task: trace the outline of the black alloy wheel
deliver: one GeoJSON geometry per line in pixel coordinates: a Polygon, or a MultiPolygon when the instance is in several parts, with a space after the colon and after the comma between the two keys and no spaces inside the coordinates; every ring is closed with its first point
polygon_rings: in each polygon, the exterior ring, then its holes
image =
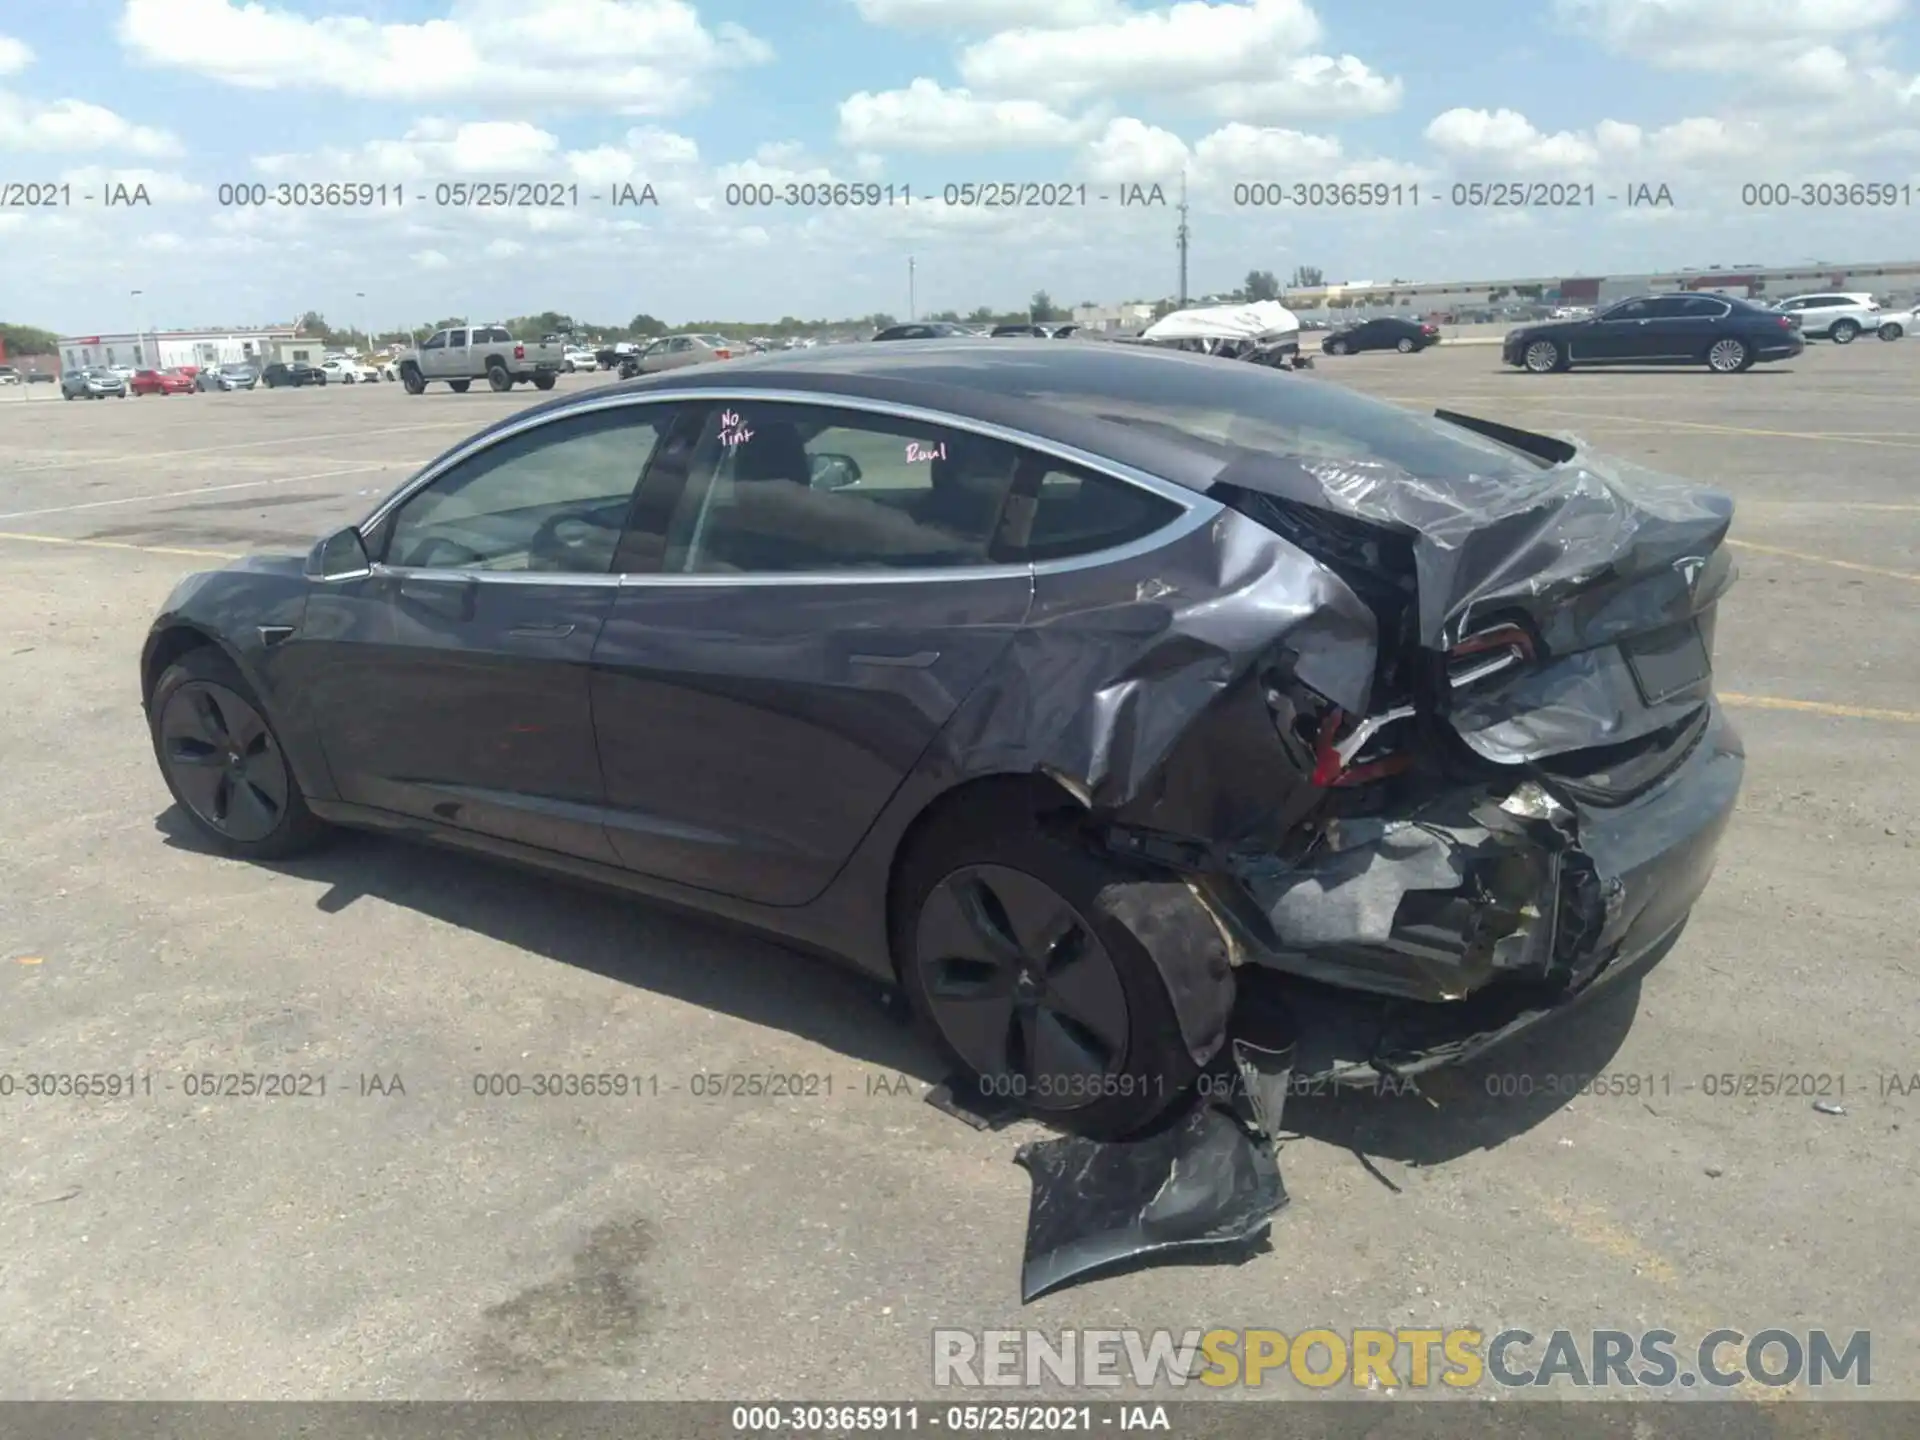
{"type": "Polygon", "coordinates": [[[155,752],[169,789],[200,830],[228,853],[272,859],[305,849],[326,828],[309,810],[275,734],[236,667],[220,652],[210,647],[190,652],[163,674],[151,700],[150,722],[155,752]]]}
{"type": "Polygon", "coordinates": [[[1011,1105],[1062,1129],[1101,1140],[1121,1139],[1147,1128],[1188,1091],[1197,1073],[1159,966],[1122,913],[1121,888],[1158,881],[1100,856],[1082,840],[1044,828],[1029,803],[984,797],[933,825],[902,862],[892,926],[894,952],[903,989],[922,1028],[959,1074],[989,1101],[1011,1105]]]}
{"type": "Polygon", "coordinates": [[[1129,1024],[1128,1002],[1113,959],[1086,918],[1042,879],[1005,866],[988,864],[956,869],[938,884],[922,906],[915,947],[934,1024],[969,1069],[1043,1114],[1081,1109],[1100,1098],[1111,1079],[1125,1073],[1129,1024]]]}

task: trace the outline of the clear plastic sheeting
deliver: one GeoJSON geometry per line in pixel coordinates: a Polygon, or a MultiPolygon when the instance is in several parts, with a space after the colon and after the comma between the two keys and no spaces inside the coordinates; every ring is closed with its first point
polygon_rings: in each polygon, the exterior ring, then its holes
{"type": "Polygon", "coordinates": [[[1218,482],[1310,505],[1410,534],[1414,539],[1420,644],[1443,651],[1497,612],[1516,608],[1536,620],[1548,651],[1564,653],[1618,640],[1695,614],[1732,581],[1730,565],[1709,565],[1732,523],[1733,501],[1723,493],[1624,462],[1599,460],[1575,436],[1540,437],[1573,453],[1561,464],[1489,466],[1488,473],[1429,480],[1382,460],[1237,458],[1219,473],[1218,482]]]}

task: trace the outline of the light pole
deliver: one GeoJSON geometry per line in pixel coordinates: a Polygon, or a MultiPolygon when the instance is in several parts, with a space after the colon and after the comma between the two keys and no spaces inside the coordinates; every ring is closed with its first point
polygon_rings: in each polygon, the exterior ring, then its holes
{"type": "Polygon", "coordinates": [[[915,299],[915,260],[913,256],[909,256],[908,268],[909,292],[909,321],[917,320],[917,315],[915,299]]]}
{"type": "MultiPolygon", "coordinates": [[[[356,292],[356,302],[363,302],[356,305],[356,310],[360,312],[359,318],[365,318],[365,308],[364,303],[366,296],[364,292],[356,292]]],[[[370,353],[373,348],[373,337],[370,329],[365,332],[368,344],[367,348],[370,353]]]]}
{"type": "Polygon", "coordinates": [[[145,368],[147,364],[144,356],[143,319],[143,306],[139,303],[143,295],[142,289],[134,289],[129,292],[133,302],[134,316],[136,323],[136,368],[145,368]]]}

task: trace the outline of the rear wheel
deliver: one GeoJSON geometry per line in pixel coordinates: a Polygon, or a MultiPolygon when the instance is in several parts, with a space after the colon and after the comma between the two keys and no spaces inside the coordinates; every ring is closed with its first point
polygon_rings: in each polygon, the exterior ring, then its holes
{"type": "Polygon", "coordinates": [[[1884,341],[1891,341],[1900,339],[1904,333],[1904,327],[1898,322],[1888,322],[1880,327],[1878,331],[1879,338],[1884,341]]]}
{"type": "Polygon", "coordinates": [[[1066,839],[1046,833],[1028,806],[1014,801],[956,811],[919,839],[903,866],[894,947],[905,994],[932,1041],[985,1095],[1007,1099],[1063,1129],[1098,1139],[1122,1138],[1147,1127],[1183,1094],[1197,1073],[1157,966],[1138,937],[1102,905],[1103,889],[1133,876],[1066,839]]]}
{"type": "Polygon", "coordinates": [[[224,852],[251,859],[280,859],[310,849],[328,830],[310,810],[269,722],[243,676],[226,654],[209,645],[186,654],[162,674],[149,704],[150,729],[156,756],[170,791],[199,831],[224,852]]]}
{"type": "Polygon", "coordinates": [[[1348,342],[1336,340],[1329,342],[1326,348],[1328,353],[1334,355],[1346,355],[1349,351],[1348,342]]]}
{"type": "Polygon", "coordinates": [[[1841,345],[1850,344],[1858,335],[1861,328],[1858,323],[1850,319],[1841,319],[1833,323],[1830,332],[1830,337],[1833,342],[1841,345]]]}
{"type": "Polygon", "coordinates": [[[512,377],[503,365],[496,364],[489,367],[487,378],[491,389],[496,392],[507,392],[513,388],[514,381],[512,377]]]}
{"type": "Polygon", "coordinates": [[[1706,359],[1708,367],[1718,373],[1728,374],[1741,372],[1749,368],[1753,362],[1752,352],[1744,342],[1733,338],[1722,338],[1710,347],[1706,359]]]}
{"type": "Polygon", "coordinates": [[[540,391],[548,391],[554,389],[556,382],[556,377],[548,372],[533,377],[533,383],[540,391]]]}
{"type": "Polygon", "coordinates": [[[1416,347],[1415,342],[1409,338],[1402,338],[1397,342],[1396,347],[1397,351],[1404,354],[1413,352],[1416,347]]]}
{"type": "Polygon", "coordinates": [[[1565,367],[1565,361],[1559,346],[1551,340],[1536,340],[1526,347],[1523,357],[1524,366],[1529,372],[1539,374],[1553,373],[1565,367]]]}
{"type": "Polygon", "coordinates": [[[463,394],[468,392],[471,382],[466,379],[449,381],[450,389],[455,393],[463,394]]]}

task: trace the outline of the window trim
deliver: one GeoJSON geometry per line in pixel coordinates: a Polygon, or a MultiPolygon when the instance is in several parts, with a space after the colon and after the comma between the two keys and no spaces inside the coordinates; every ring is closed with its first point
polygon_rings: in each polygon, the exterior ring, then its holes
{"type": "Polygon", "coordinates": [[[373,573],[480,583],[735,586],[815,584],[924,583],[940,579],[987,579],[1025,573],[1036,577],[1069,572],[1143,555],[1207,525],[1227,508],[1222,502],[1118,461],[1012,427],[920,407],[833,392],[732,386],[674,388],[601,398],[560,411],[539,414],[474,439],[431,464],[373,510],[357,527],[364,536],[371,533],[417,492],[454,467],[515,436],[583,414],[630,408],[760,402],[788,403],[853,411],[940,427],[1011,444],[1145,490],[1178,506],[1183,514],[1134,541],[1072,557],[968,567],[707,576],[618,571],[592,576],[499,572],[406,570],[376,562],[373,573]]]}

